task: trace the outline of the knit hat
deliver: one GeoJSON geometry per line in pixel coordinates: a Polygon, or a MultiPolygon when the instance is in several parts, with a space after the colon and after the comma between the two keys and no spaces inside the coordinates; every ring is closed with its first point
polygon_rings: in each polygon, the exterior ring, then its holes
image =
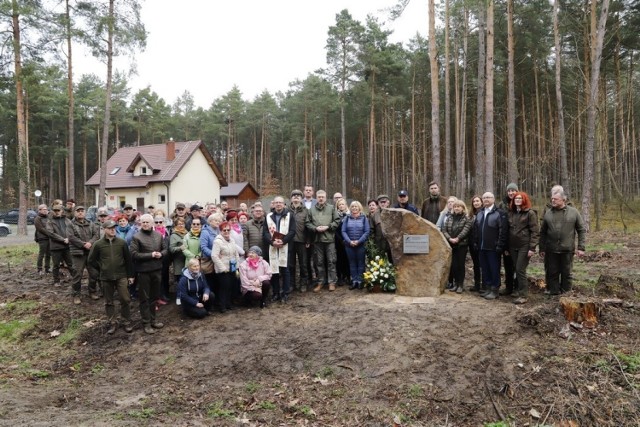
{"type": "Polygon", "coordinates": [[[254,252],[256,255],[261,256],[262,256],[262,251],[260,247],[258,246],[253,246],[249,248],[248,252],[254,252]]]}
{"type": "Polygon", "coordinates": [[[509,190],[513,190],[518,191],[518,185],[515,183],[509,183],[507,187],[506,188],[507,192],[509,190]]]}

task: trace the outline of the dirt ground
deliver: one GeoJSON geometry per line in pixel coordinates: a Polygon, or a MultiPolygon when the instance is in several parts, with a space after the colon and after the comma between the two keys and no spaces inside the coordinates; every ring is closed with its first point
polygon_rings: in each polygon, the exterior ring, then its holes
{"type": "MultiPolygon", "coordinates": [[[[22,426],[77,425],[286,426],[480,426],[501,421],[506,426],[621,426],[640,425],[640,268],[640,237],[602,233],[589,235],[589,243],[617,242],[611,249],[590,252],[586,260],[576,262],[576,288],[570,296],[596,302],[600,317],[594,328],[566,321],[557,298],[547,297],[534,285],[528,305],[515,306],[509,296],[489,302],[470,292],[445,294],[422,305],[398,302],[396,295],[353,291],[341,286],[336,292],[294,294],[289,304],[272,304],[265,309],[241,308],[199,320],[186,319],[174,304],[160,308],[158,317],[167,326],[151,337],[142,332],[136,305],[133,310],[136,328],[131,335],[120,329],[112,336],[106,334],[103,300],[93,302],[85,296],[80,307],[71,303],[69,282],[58,289],[34,273],[34,255],[25,255],[17,267],[2,261],[6,248],[0,249],[0,404],[0,425],[22,426]],[[17,338],[4,331],[12,321],[27,325],[17,338]]],[[[530,268],[532,279],[543,284],[542,265],[537,258],[530,268]]]]}

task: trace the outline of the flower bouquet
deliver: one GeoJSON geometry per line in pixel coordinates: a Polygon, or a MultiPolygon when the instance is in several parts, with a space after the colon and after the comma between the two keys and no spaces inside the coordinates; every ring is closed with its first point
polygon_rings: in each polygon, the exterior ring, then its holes
{"type": "Polygon", "coordinates": [[[367,263],[366,270],[363,276],[367,289],[372,290],[376,287],[378,287],[383,291],[388,292],[392,292],[396,290],[396,272],[395,268],[387,258],[377,255],[367,263]]]}

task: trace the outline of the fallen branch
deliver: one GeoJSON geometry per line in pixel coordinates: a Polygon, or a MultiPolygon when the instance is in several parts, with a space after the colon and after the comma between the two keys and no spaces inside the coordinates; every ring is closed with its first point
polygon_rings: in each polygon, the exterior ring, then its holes
{"type": "Polygon", "coordinates": [[[505,418],[498,406],[497,402],[495,401],[487,383],[485,379],[484,385],[491,401],[495,411],[501,421],[505,421],[505,418]]]}
{"type": "Polygon", "coordinates": [[[636,398],[640,399],[640,397],[633,384],[629,381],[627,376],[619,359],[610,349],[608,349],[609,353],[614,357],[619,367],[623,377],[625,381],[630,387],[633,393],[636,397],[636,398]]]}

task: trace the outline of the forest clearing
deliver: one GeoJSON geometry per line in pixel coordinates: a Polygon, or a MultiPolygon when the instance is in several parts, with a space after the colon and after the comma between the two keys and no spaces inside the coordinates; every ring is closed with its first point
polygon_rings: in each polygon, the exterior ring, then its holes
{"type": "MultiPolygon", "coordinates": [[[[186,318],[174,304],[160,308],[159,315],[166,327],[151,337],[142,332],[135,303],[133,309],[136,330],[130,335],[121,330],[107,336],[103,300],[91,301],[84,296],[81,306],[72,305],[69,282],[56,289],[34,272],[35,245],[4,246],[0,271],[0,425],[197,425],[452,426],[510,425],[599,426],[639,425],[640,419],[640,295],[638,291],[640,245],[637,234],[590,233],[587,256],[575,264],[576,286],[570,297],[595,302],[599,312],[596,324],[566,321],[557,299],[547,297],[535,284],[528,304],[516,307],[507,296],[490,303],[468,291],[460,295],[449,292],[425,304],[402,304],[393,294],[371,293],[339,287],[336,292],[294,294],[289,304],[273,303],[263,310],[242,308],[196,321],[186,318]]],[[[537,256],[528,273],[539,286],[545,280],[542,265],[537,256]]]]}

